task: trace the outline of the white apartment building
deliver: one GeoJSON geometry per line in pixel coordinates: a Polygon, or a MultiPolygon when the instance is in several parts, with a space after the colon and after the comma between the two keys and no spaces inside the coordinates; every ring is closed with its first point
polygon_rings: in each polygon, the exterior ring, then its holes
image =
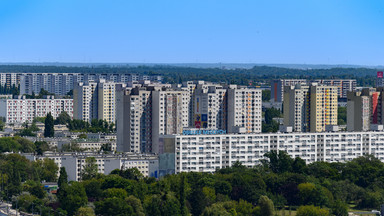
{"type": "Polygon", "coordinates": [[[0,73],[0,85],[3,86],[10,87],[15,86],[17,87],[19,83],[20,79],[20,75],[16,73],[0,73]]]}
{"type": "Polygon", "coordinates": [[[295,85],[297,86],[284,86],[284,100],[283,105],[284,121],[284,125],[292,127],[294,132],[305,132],[310,130],[309,124],[310,122],[310,90],[309,86],[305,86],[300,84],[295,85]]]}
{"type": "Polygon", "coordinates": [[[102,119],[105,120],[109,123],[115,123],[116,111],[115,113],[116,105],[116,87],[117,83],[113,82],[109,82],[101,81],[98,84],[98,119],[102,119]]]}
{"type": "Polygon", "coordinates": [[[204,88],[204,86],[198,85],[197,89],[195,90],[195,94],[193,100],[193,117],[194,115],[193,123],[194,123],[193,127],[196,128],[222,129],[226,129],[226,111],[225,113],[227,99],[226,98],[227,90],[220,85],[214,85],[206,86],[209,88],[204,88]]]}
{"type": "Polygon", "coordinates": [[[72,119],[73,115],[73,99],[56,99],[52,96],[48,96],[47,99],[26,99],[20,96],[18,99],[0,99],[0,116],[5,117],[7,123],[17,123],[32,122],[35,117],[45,117],[50,112],[55,120],[62,112],[67,112],[72,119]]]}
{"type": "Polygon", "coordinates": [[[286,133],[264,134],[231,134],[209,135],[164,135],[160,137],[161,144],[163,153],[159,155],[160,165],[160,176],[171,173],[190,172],[213,172],[218,169],[228,167],[232,165],[237,161],[248,167],[252,167],[259,164],[262,159],[265,159],[264,154],[272,150],[285,151],[293,158],[300,157],[308,163],[317,161],[336,162],[340,162],[349,161],[360,156],[371,154],[384,162],[384,131],[371,131],[369,132],[333,132],[311,133],[286,133]]]}
{"type": "Polygon", "coordinates": [[[31,161],[42,160],[46,158],[54,160],[56,164],[60,167],[65,167],[66,171],[68,175],[68,181],[80,181],[82,172],[86,163],[86,158],[91,157],[95,158],[98,169],[98,173],[107,175],[111,173],[114,169],[121,169],[136,168],[142,173],[144,177],[158,177],[158,157],[154,155],[134,154],[96,154],[92,152],[72,153],[60,153],[48,152],[41,156],[30,154],[21,154],[31,161]]]}
{"type": "Polygon", "coordinates": [[[189,92],[185,91],[175,91],[164,89],[166,90],[158,90],[152,91],[152,153],[159,153],[159,145],[158,141],[161,134],[181,134],[184,128],[189,126],[189,98],[190,100],[189,92]]]}
{"type": "Polygon", "coordinates": [[[74,89],[73,93],[74,105],[74,113],[73,117],[76,119],[80,119],[86,121],[91,122],[92,119],[97,119],[98,117],[98,99],[97,82],[90,82],[86,83],[80,82],[81,83],[76,83],[74,89]]]}
{"type": "Polygon", "coordinates": [[[74,88],[74,83],[79,81],[81,75],[76,73],[24,73],[20,75],[20,95],[27,94],[32,95],[32,93],[38,94],[43,89],[51,93],[58,95],[64,95],[74,88]]]}
{"type": "Polygon", "coordinates": [[[152,98],[151,91],[144,88],[139,87],[131,89],[132,88],[126,88],[118,87],[116,103],[117,119],[117,151],[122,152],[152,152],[152,98]]]}
{"type": "Polygon", "coordinates": [[[0,83],[3,85],[7,84],[8,86],[12,86],[14,84],[17,86],[20,82],[20,95],[27,94],[31,95],[33,93],[38,94],[41,89],[47,90],[48,92],[53,93],[57,95],[63,95],[67,94],[71,90],[72,90],[77,82],[96,82],[102,80],[127,83],[127,82],[134,81],[148,80],[154,82],[162,82],[162,76],[156,75],[148,75],[126,74],[91,74],[69,73],[7,73],[5,74],[0,74],[0,83]]]}
{"type": "Polygon", "coordinates": [[[236,127],[244,128],[246,133],[260,133],[262,125],[261,121],[262,115],[262,91],[259,89],[250,88],[246,88],[234,85],[230,85],[227,90],[227,106],[226,110],[227,114],[227,130],[229,133],[234,132],[236,127]]]}

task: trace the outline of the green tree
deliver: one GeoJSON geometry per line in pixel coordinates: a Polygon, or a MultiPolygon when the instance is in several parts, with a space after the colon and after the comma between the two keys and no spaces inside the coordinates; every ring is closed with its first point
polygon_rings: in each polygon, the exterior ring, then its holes
{"type": "Polygon", "coordinates": [[[173,215],[177,216],[181,215],[180,208],[180,204],[176,198],[172,193],[166,193],[168,194],[158,195],[154,195],[146,197],[144,201],[144,208],[147,216],[148,215],[160,215],[164,216],[169,215],[173,215]]]}
{"type": "MultiPolygon", "coordinates": [[[[219,202],[220,203],[214,203],[213,205],[209,206],[207,206],[204,210],[202,214],[202,216],[230,216],[235,215],[230,213],[232,212],[227,212],[229,211],[225,208],[223,203],[219,202]]],[[[236,209],[231,209],[234,210],[236,209]]]]}
{"type": "Polygon", "coordinates": [[[63,209],[67,211],[69,215],[73,215],[79,208],[86,205],[88,201],[85,190],[82,184],[78,182],[72,182],[72,184],[70,185],[65,185],[60,188],[61,195],[58,197],[61,205],[63,209]]]}
{"type": "Polygon", "coordinates": [[[261,215],[266,216],[273,216],[274,214],[274,205],[272,201],[266,196],[261,196],[259,199],[258,204],[260,208],[260,211],[261,215]]]}
{"type": "Polygon", "coordinates": [[[99,201],[95,203],[96,207],[96,214],[99,215],[113,216],[114,215],[118,216],[133,215],[134,211],[132,207],[126,203],[123,199],[115,197],[111,197],[113,198],[107,198],[101,201],[99,201]]]}
{"type": "Polygon", "coordinates": [[[131,195],[132,196],[127,197],[125,200],[133,209],[134,214],[131,215],[141,216],[145,216],[145,214],[141,201],[137,198],[131,195]]]}
{"type": "Polygon", "coordinates": [[[42,154],[46,151],[49,151],[50,149],[50,148],[48,143],[44,141],[35,141],[36,150],[35,151],[37,155],[44,155],[42,154]]]}
{"type": "Polygon", "coordinates": [[[107,198],[111,198],[116,197],[116,198],[125,199],[128,195],[126,190],[125,189],[117,188],[110,188],[103,191],[103,197],[107,198]]]}
{"type": "Polygon", "coordinates": [[[279,151],[273,150],[271,151],[264,154],[264,155],[267,159],[262,161],[262,164],[270,169],[274,172],[277,173],[281,173],[288,172],[292,170],[292,165],[294,161],[288,154],[288,153],[284,151],[279,151]]]}
{"type": "Polygon", "coordinates": [[[27,191],[32,195],[40,199],[44,198],[46,196],[46,192],[44,191],[43,187],[40,182],[33,181],[31,180],[27,180],[23,185],[23,191],[27,191]]]}
{"type": "Polygon", "coordinates": [[[273,120],[273,118],[277,117],[281,117],[281,113],[280,110],[277,109],[272,107],[273,108],[269,108],[265,110],[265,121],[267,124],[271,124],[273,120]]]}
{"type": "Polygon", "coordinates": [[[84,163],[83,169],[81,175],[81,179],[84,180],[92,179],[92,178],[96,177],[96,176],[98,172],[98,168],[95,157],[87,157],[85,160],[85,165],[84,163]]]}
{"type": "Polygon", "coordinates": [[[336,200],[332,205],[332,207],[331,211],[333,215],[338,216],[348,216],[348,205],[340,200],[336,200]]]}
{"type": "Polygon", "coordinates": [[[338,118],[338,125],[346,125],[347,121],[347,107],[340,107],[339,105],[338,110],[337,116],[338,118]]]}
{"type": "Polygon", "coordinates": [[[80,207],[77,211],[75,215],[78,216],[95,216],[94,210],[92,208],[88,207],[80,207]]]}
{"type": "Polygon", "coordinates": [[[65,167],[61,167],[60,170],[58,182],[58,186],[59,188],[63,186],[63,185],[67,185],[68,183],[68,177],[65,167]]]}
{"type": "Polygon", "coordinates": [[[266,102],[270,101],[271,97],[271,90],[263,90],[262,93],[262,101],[265,102],[266,102]]]}
{"type": "Polygon", "coordinates": [[[34,169],[37,173],[38,174],[37,178],[48,182],[56,182],[57,180],[57,173],[59,170],[58,166],[57,165],[54,161],[54,160],[47,158],[42,159],[44,160],[38,160],[34,162],[32,162],[32,165],[34,169]]]}
{"type": "Polygon", "coordinates": [[[54,121],[52,116],[51,113],[48,113],[46,118],[45,121],[44,136],[47,137],[54,137],[54,121]]]}
{"type": "Polygon", "coordinates": [[[95,200],[99,199],[103,197],[103,190],[101,189],[102,181],[103,180],[97,179],[92,179],[84,181],[83,180],[83,184],[85,188],[87,196],[90,199],[95,200]]]}
{"type": "Polygon", "coordinates": [[[321,207],[316,207],[312,205],[313,206],[301,206],[297,211],[296,216],[329,216],[329,212],[327,210],[323,209],[319,208],[321,207]]]}
{"type": "Polygon", "coordinates": [[[71,117],[69,116],[67,112],[63,111],[64,112],[61,112],[54,122],[56,124],[54,125],[62,124],[66,124],[70,122],[71,121],[71,117]]]}

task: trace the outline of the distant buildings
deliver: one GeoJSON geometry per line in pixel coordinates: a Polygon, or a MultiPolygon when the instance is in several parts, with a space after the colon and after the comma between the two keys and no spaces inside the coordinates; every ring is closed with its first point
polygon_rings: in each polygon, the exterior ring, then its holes
{"type": "Polygon", "coordinates": [[[0,99],[0,116],[5,117],[7,123],[17,123],[32,122],[35,117],[46,117],[47,113],[51,113],[54,119],[58,117],[61,112],[67,112],[71,118],[73,115],[73,99],[56,99],[52,96],[49,96],[45,99],[27,99],[21,96],[17,99],[0,99]]]}
{"type": "Polygon", "coordinates": [[[284,98],[284,87],[287,86],[294,86],[297,84],[307,85],[307,80],[305,79],[280,79],[276,80],[272,80],[271,85],[271,100],[275,102],[283,102],[284,98]]]}
{"type": "Polygon", "coordinates": [[[337,87],[337,94],[338,98],[347,98],[347,92],[350,91],[355,91],[356,89],[356,84],[357,86],[356,80],[350,79],[319,79],[315,80],[297,79],[281,79],[277,80],[273,80],[271,84],[271,100],[275,102],[283,102],[284,98],[283,91],[284,93],[284,86],[294,86],[297,84],[306,85],[310,85],[313,83],[317,83],[318,85],[329,86],[333,86],[337,87]]]}
{"type": "Polygon", "coordinates": [[[325,131],[327,125],[337,125],[337,87],[331,86],[319,86],[315,85],[311,86],[303,86],[299,84],[295,86],[286,86],[284,93],[284,126],[288,126],[292,127],[293,131],[300,132],[320,132],[325,131]]]}
{"type": "MultiPolygon", "coordinates": [[[[33,93],[37,94],[43,89],[51,93],[58,95],[65,95],[71,90],[72,90],[77,82],[96,82],[102,80],[125,83],[129,82],[144,81],[162,82],[162,76],[156,75],[148,75],[126,74],[90,74],[68,73],[24,73],[20,74],[12,73],[10,74],[4,74],[4,82],[17,85],[18,85],[20,81],[20,95],[27,94],[32,95],[33,93]]],[[[0,74],[0,81],[2,81],[2,74],[0,74]]]]}

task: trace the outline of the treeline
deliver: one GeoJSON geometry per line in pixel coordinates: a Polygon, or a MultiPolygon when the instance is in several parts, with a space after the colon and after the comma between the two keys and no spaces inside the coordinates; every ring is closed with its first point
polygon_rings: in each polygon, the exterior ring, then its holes
{"type": "Polygon", "coordinates": [[[59,124],[63,124],[67,125],[68,129],[73,132],[83,132],[96,133],[100,132],[105,133],[111,133],[115,132],[115,124],[113,123],[109,123],[105,120],[92,119],[91,123],[81,120],[77,119],[73,119],[72,121],[71,117],[65,112],[62,112],[56,119],[54,122],[55,125],[59,124]]]}
{"type": "Polygon", "coordinates": [[[24,138],[23,138],[16,136],[14,137],[1,137],[0,140],[0,153],[4,153],[8,152],[8,153],[12,152],[17,153],[34,153],[40,156],[43,152],[51,150],[50,147],[47,142],[43,141],[39,141],[33,142],[24,138]]]}
{"type": "Polygon", "coordinates": [[[239,215],[270,216],[274,215],[281,209],[291,209],[297,216],[312,215],[347,215],[349,206],[354,206],[358,209],[379,209],[384,200],[384,163],[370,155],[363,156],[346,163],[315,162],[308,165],[300,158],[293,159],[285,152],[272,151],[265,154],[266,160],[262,160],[261,164],[252,168],[248,168],[237,162],[232,167],[218,170],[214,173],[199,173],[193,172],[174,175],[168,175],[160,179],[144,177],[137,169],[115,170],[109,175],[97,174],[98,167],[94,158],[86,158],[81,176],[82,182],[68,182],[65,169],[61,170],[58,180],[59,188],[57,196],[47,198],[48,194],[43,194],[33,185],[40,185],[39,180],[56,180],[51,174],[58,169],[47,161],[39,162],[29,162],[17,155],[1,155],[0,160],[0,169],[8,176],[4,188],[8,196],[2,195],[6,199],[11,199],[10,195],[14,195],[13,204],[24,211],[32,212],[34,206],[44,205],[42,215],[54,214],[59,215],[179,215],[205,216],[228,215],[239,215]],[[47,167],[48,173],[43,173],[38,167],[47,167]]]}
{"type": "Polygon", "coordinates": [[[358,86],[374,86],[377,69],[363,68],[342,68],[320,69],[299,69],[264,66],[256,66],[250,69],[245,69],[241,68],[235,69],[181,67],[161,65],[151,66],[139,66],[135,67],[125,66],[110,66],[104,65],[89,67],[76,67],[54,66],[37,66],[15,65],[0,65],[0,72],[12,72],[21,73],[25,72],[32,73],[105,73],[125,73],[146,74],[151,75],[155,74],[164,76],[164,81],[172,83],[179,83],[183,81],[196,80],[203,80],[215,82],[219,82],[246,85],[257,85],[262,82],[268,82],[272,79],[281,78],[323,79],[328,78],[357,79],[358,86]]]}
{"type": "Polygon", "coordinates": [[[18,87],[14,85],[10,87],[5,86],[1,85],[0,86],[0,94],[4,95],[8,94],[13,95],[19,95],[20,92],[18,87]]]}

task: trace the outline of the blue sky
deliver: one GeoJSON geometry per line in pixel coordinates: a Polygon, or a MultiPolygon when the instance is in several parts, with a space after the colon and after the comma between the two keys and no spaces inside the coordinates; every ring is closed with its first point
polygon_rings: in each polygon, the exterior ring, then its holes
{"type": "Polygon", "coordinates": [[[0,0],[0,62],[74,62],[95,63],[99,62],[122,63],[266,63],[384,65],[384,0],[359,1],[355,0],[234,0],[156,0],[150,1],[140,0],[0,0]]]}

